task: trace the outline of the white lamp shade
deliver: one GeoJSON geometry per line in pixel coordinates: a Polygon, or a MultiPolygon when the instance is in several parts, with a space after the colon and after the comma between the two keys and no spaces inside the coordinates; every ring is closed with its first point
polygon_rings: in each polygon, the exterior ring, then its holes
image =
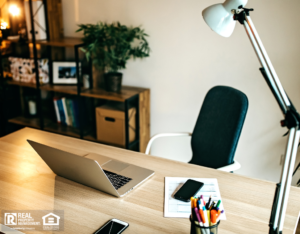
{"type": "Polygon", "coordinates": [[[209,7],[203,10],[202,14],[205,21],[210,28],[214,31],[220,35],[225,37],[229,37],[232,33],[234,29],[236,22],[233,18],[233,14],[231,12],[232,9],[238,9],[239,6],[244,6],[246,5],[248,0],[227,0],[222,4],[216,4],[209,7]]]}

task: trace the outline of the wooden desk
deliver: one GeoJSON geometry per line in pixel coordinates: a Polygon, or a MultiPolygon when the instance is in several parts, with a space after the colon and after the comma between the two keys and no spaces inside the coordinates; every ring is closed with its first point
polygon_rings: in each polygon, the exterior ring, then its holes
{"type": "MultiPolygon", "coordinates": [[[[189,233],[189,219],[169,218],[163,218],[164,194],[164,176],[217,178],[227,217],[227,221],[221,221],[219,234],[261,234],[268,234],[268,223],[275,187],[274,183],[245,177],[194,165],[178,162],[112,147],[32,129],[26,128],[0,139],[0,210],[64,210],[65,214],[64,233],[92,233],[110,219],[115,218],[128,222],[130,226],[125,233],[135,233],[140,234],[149,233],[153,234],[160,233],[189,233]],[[29,145],[25,139],[29,139],[57,147],[67,147],[82,155],[88,152],[97,153],[130,163],[144,166],[155,171],[155,175],[123,198],[117,198],[94,189],[73,182],[55,175],[29,145]]],[[[292,234],[295,227],[296,221],[300,208],[300,189],[292,187],[286,215],[284,234],[292,234]]]]}

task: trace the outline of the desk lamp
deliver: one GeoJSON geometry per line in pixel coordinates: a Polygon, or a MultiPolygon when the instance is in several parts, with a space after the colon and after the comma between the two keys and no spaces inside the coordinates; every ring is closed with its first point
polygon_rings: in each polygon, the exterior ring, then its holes
{"type": "Polygon", "coordinates": [[[222,4],[215,4],[203,10],[202,14],[205,21],[211,29],[220,35],[228,38],[232,33],[235,27],[236,21],[243,25],[255,51],[261,65],[260,70],[262,74],[273,94],[285,118],[280,122],[282,127],[287,127],[289,132],[285,154],[285,159],[282,169],[280,182],[277,183],[273,203],[269,225],[269,234],[280,234],[282,233],[285,216],[288,200],[292,177],[300,134],[299,128],[300,118],[299,114],[285,92],[281,84],[269,58],[250,17],[250,12],[254,9],[248,9],[244,7],[248,0],[227,0],[222,4]]]}

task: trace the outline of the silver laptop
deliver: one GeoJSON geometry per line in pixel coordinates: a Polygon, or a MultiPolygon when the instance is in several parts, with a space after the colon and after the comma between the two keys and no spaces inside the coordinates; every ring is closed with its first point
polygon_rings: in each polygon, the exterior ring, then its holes
{"type": "Polygon", "coordinates": [[[112,159],[108,157],[93,153],[90,153],[83,156],[79,156],[75,154],[44,145],[27,139],[29,143],[46,163],[52,170],[56,174],[60,176],[99,190],[117,197],[122,197],[136,187],[153,175],[154,175],[154,171],[151,170],[112,159]]]}

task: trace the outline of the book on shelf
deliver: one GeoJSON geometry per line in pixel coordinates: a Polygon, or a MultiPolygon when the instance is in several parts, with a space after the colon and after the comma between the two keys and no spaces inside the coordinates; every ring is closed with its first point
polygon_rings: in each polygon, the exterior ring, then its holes
{"type": "Polygon", "coordinates": [[[77,128],[79,127],[78,112],[78,104],[77,100],[72,99],[63,97],[55,97],[53,98],[55,113],[56,111],[56,116],[57,122],[63,124],[61,125],[71,126],[77,128]]]}
{"type": "Polygon", "coordinates": [[[62,101],[61,99],[57,99],[58,110],[59,112],[61,123],[64,125],[66,125],[65,117],[63,107],[62,101]]]}
{"type": "Polygon", "coordinates": [[[54,101],[54,105],[57,121],[59,123],[61,123],[60,115],[58,106],[57,102],[58,98],[54,98],[53,101],[54,101]]]}
{"type": "Polygon", "coordinates": [[[72,100],[70,99],[66,99],[65,101],[68,114],[69,118],[69,122],[72,124],[70,126],[76,127],[75,121],[75,117],[72,105],[72,100]]]}
{"type": "Polygon", "coordinates": [[[67,108],[66,102],[66,98],[64,97],[60,100],[62,101],[63,109],[65,117],[66,123],[67,126],[71,126],[71,124],[69,114],[67,108]]]}

